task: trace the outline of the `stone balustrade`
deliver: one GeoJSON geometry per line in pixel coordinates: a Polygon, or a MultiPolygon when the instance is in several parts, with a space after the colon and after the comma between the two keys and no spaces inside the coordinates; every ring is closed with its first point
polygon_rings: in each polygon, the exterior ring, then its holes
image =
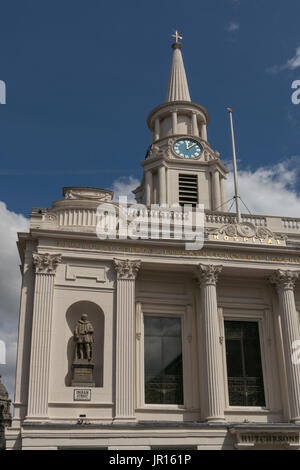
{"type": "Polygon", "coordinates": [[[288,231],[292,229],[293,230],[300,231],[300,218],[294,218],[282,217],[281,220],[282,228],[288,230],[288,231]]]}
{"type": "MultiPolygon", "coordinates": [[[[34,208],[30,216],[31,228],[48,228],[52,227],[56,229],[62,228],[73,230],[80,227],[80,230],[94,231],[97,223],[97,206],[89,208],[85,207],[81,208],[69,207],[71,208],[54,208],[50,209],[40,208],[34,208]]],[[[248,222],[257,227],[264,227],[276,233],[283,233],[300,234],[300,218],[283,217],[242,214],[242,222],[248,222]]],[[[236,215],[232,212],[221,212],[205,211],[205,215],[204,219],[207,227],[220,227],[225,224],[232,224],[236,223],[236,215]]],[[[129,223],[135,216],[149,216],[154,215],[158,216],[158,211],[151,211],[148,209],[140,210],[128,205],[127,215],[129,223]]],[[[166,211],[165,209],[159,219],[160,221],[162,216],[166,219],[170,219],[171,226],[184,216],[179,213],[166,211]]]]}

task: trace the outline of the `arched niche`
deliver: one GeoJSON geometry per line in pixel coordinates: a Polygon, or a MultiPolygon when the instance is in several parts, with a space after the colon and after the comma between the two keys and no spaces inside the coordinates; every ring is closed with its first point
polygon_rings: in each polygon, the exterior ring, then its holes
{"type": "Polygon", "coordinates": [[[67,346],[68,370],[65,379],[66,386],[71,386],[72,374],[72,366],[74,355],[74,345],[73,334],[77,321],[80,320],[82,314],[86,313],[94,328],[93,359],[93,363],[95,364],[94,371],[94,379],[96,387],[103,387],[103,376],[104,354],[104,336],[105,320],[103,311],[96,303],[84,300],[73,303],[68,309],[66,313],[66,319],[70,335],[67,346]]]}

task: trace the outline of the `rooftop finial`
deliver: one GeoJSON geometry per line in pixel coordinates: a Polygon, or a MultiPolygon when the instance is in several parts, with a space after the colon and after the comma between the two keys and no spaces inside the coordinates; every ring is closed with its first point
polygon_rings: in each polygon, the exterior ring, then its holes
{"type": "Polygon", "coordinates": [[[175,30],[174,34],[172,34],[172,38],[173,37],[175,38],[175,42],[172,44],[172,48],[175,49],[181,49],[182,47],[182,43],[178,41],[183,39],[183,37],[179,34],[178,30],[175,30]]]}
{"type": "Polygon", "coordinates": [[[175,33],[171,36],[175,38],[175,42],[178,43],[180,38],[181,41],[183,38],[184,37],[180,36],[178,30],[175,30],[175,33]]]}

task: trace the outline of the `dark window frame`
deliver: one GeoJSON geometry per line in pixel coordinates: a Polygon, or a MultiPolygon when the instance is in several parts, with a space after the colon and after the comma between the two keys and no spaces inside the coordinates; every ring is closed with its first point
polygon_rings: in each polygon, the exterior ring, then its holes
{"type": "MultiPolygon", "coordinates": [[[[227,392],[228,403],[227,403],[230,408],[253,408],[267,409],[267,402],[268,396],[266,382],[266,373],[264,364],[265,356],[263,341],[262,319],[258,318],[250,318],[234,317],[225,315],[224,320],[224,342],[225,364],[225,372],[227,392]],[[233,387],[235,381],[236,391],[230,390],[230,383],[229,368],[232,367],[228,363],[228,352],[226,334],[226,324],[235,322],[237,324],[255,324],[257,329],[257,336],[256,341],[259,348],[259,363],[255,365],[261,374],[253,377],[249,376],[247,378],[245,358],[244,344],[240,344],[240,351],[242,355],[240,363],[243,372],[241,377],[232,377],[232,382],[231,386],[233,387]],[[255,404],[251,403],[251,396],[255,395],[255,388],[259,398],[257,399],[260,403],[255,404]],[[237,397],[240,393],[239,403],[232,403],[237,399],[232,396],[235,391],[237,397]],[[239,385],[242,388],[238,390],[239,385]],[[244,387],[244,391],[241,389],[244,387]]],[[[237,365],[234,363],[233,367],[237,365]]]]}
{"type": "Polygon", "coordinates": [[[144,406],[155,407],[167,407],[184,408],[185,404],[185,394],[184,390],[185,384],[184,361],[184,340],[183,342],[184,334],[184,316],[178,313],[174,314],[165,313],[161,312],[160,313],[144,312],[143,317],[143,340],[144,344],[143,351],[143,375],[144,379],[143,388],[144,389],[143,398],[144,406]],[[146,357],[146,339],[147,335],[145,329],[145,319],[146,317],[159,319],[158,318],[175,320],[175,319],[180,321],[180,331],[181,363],[181,390],[182,398],[181,402],[166,402],[166,403],[151,401],[147,401],[146,396],[146,357]]]}

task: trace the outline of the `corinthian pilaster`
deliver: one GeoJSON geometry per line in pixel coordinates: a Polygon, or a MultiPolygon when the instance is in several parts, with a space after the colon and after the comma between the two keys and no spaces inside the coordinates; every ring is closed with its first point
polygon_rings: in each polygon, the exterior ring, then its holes
{"type": "Polygon", "coordinates": [[[116,338],[116,384],[115,421],[135,421],[135,280],[141,264],[140,260],[118,259],[114,259],[114,265],[117,275],[117,317],[116,321],[117,325],[116,338]]]}
{"type": "Polygon", "coordinates": [[[138,272],[139,271],[141,262],[139,260],[119,259],[114,259],[114,265],[117,275],[117,280],[129,280],[134,281],[138,272]]]}
{"type": "Polygon", "coordinates": [[[56,269],[57,265],[61,262],[61,255],[59,254],[49,254],[47,253],[43,254],[33,253],[33,261],[35,268],[36,275],[37,274],[53,274],[54,276],[56,269]]]}
{"type": "Polygon", "coordinates": [[[299,331],[296,307],[295,304],[294,289],[295,283],[299,276],[298,272],[292,271],[277,270],[270,278],[271,283],[275,284],[276,286],[280,302],[280,309],[283,343],[288,387],[291,421],[296,422],[300,422],[300,365],[292,363],[292,357],[294,352],[293,347],[294,341],[299,340],[299,331]]]}
{"type": "Polygon", "coordinates": [[[200,283],[201,291],[202,330],[203,331],[202,350],[205,377],[204,380],[204,395],[205,405],[204,416],[207,421],[224,421],[224,392],[221,353],[220,336],[218,315],[216,286],[222,266],[208,265],[199,265],[199,271],[198,275],[200,283]]]}
{"type": "Polygon", "coordinates": [[[35,285],[33,315],[30,366],[28,407],[27,414],[27,418],[47,418],[48,412],[48,400],[50,355],[52,316],[53,303],[54,281],[56,268],[61,259],[61,255],[47,253],[43,254],[33,253],[33,263],[35,267],[35,285]]]}

